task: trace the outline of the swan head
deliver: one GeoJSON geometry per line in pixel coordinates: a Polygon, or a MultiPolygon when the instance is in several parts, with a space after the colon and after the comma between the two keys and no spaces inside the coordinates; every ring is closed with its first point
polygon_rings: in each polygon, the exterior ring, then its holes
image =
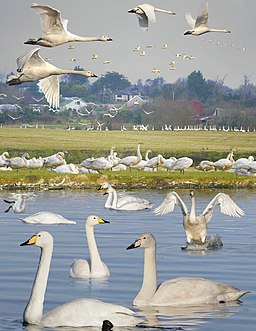
{"type": "Polygon", "coordinates": [[[102,183],[100,187],[99,186],[98,190],[102,190],[105,189],[105,190],[109,188],[111,185],[107,182],[103,182],[105,183],[102,183]]]}
{"type": "Polygon", "coordinates": [[[189,194],[192,198],[193,197],[195,196],[195,193],[192,189],[189,194]]]}
{"type": "Polygon", "coordinates": [[[103,219],[95,215],[91,215],[87,217],[86,224],[92,226],[99,224],[101,224],[110,223],[110,222],[103,219]]]}
{"type": "Polygon", "coordinates": [[[98,77],[98,76],[90,71],[79,71],[79,74],[81,74],[87,77],[98,77]]]}
{"type": "Polygon", "coordinates": [[[135,7],[133,8],[128,10],[128,13],[136,13],[134,14],[138,13],[141,14],[141,9],[139,7],[135,7]]]}
{"type": "Polygon", "coordinates": [[[111,322],[112,321],[106,320],[104,320],[102,324],[102,329],[100,330],[105,331],[110,331],[112,330],[114,326],[111,322]]]}
{"type": "Polygon", "coordinates": [[[38,232],[32,236],[26,241],[20,244],[20,246],[33,246],[31,245],[37,246],[42,248],[48,246],[49,246],[49,244],[53,245],[53,239],[52,235],[48,232],[44,231],[39,231],[41,232],[38,232]]]}
{"type": "Polygon", "coordinates": [[[113,39],[109,37],[108,37],[105,35],[104,35],[99,38],[101,42],[102,41],[112,41],[113,39]]]}
{"type": "Polygon", "coordinates": [[[155,237],[150,233],[146,233],[148,232],[141,234],[131,245],[126,248],[128,250],[136,248],[144,248],[155,247],[156,243],[155,237]]]}

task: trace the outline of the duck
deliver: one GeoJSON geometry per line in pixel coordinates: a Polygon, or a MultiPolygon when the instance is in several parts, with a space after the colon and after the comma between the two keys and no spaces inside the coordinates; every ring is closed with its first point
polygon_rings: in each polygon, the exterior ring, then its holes
{"type": "Polygon", "coordinates": [[[130,309],[123,306],[109,303],[98,300],[85,298],[70,301],[56,307],[52,310],[44,314],[43,313],[43,308],[45,295],[52,256],[54,241],[52,235],[46,231],[40,231],[33,235],[26,241],[20,244],[20,246],[35,246],[40,248],[41,252],[37,269],[29,300],[23,313],[23,325],[35,325],[52,328],[59,327],[70,327],[101,326],[103,321],[107,319],[111,320],[115,326],[134,326],[138,323],[139,319],[135,317],[135,313],[130,309]]]}
{"type": "Polygon", "coordinates": [[[209,28],[208,25],[208,2],[207,2],[202,5],[197,17],[196,21],[190,13],[185,14],[186,19],[188,24],[190,25],[192,29],[184,31],[184,35],[191,35],[198,36],[207,33],[212,32],[216,32],[231,33],[231,31],[227,29],[217,29],[209,28]]]}
{"type": "Polygon", "coordinates": [[[123,158],[120,161],[119,159],[119,164],[122,164],[130,168],[131,171],[131,167],[135,166],[137,164],[142,160],[142,156],[140,150],[140,144],[138,144],[137,149],[137,155],[127,156],[123,158]]]}
{"type": "Polygon", "coordinates": [[[118,210],[124,210],[129,211],[134,210],[132,211],[149,209],[153,207],[152,203],[145,199],[136,198],[136,200],[128,199],[121,204],[120,204],[116,190],[111,186],[106,189],[104,194],[108,194],[109,195],[104,208],[108,208],[118,210]]]}
{"type": "Polygon", "coordinates": [[[156,17],[155,13],[158,12],[164,13],[172,15],[175,15],[176,13],[172,11],[163,9],[157,8],[151,5],[146,3],[147,4],[142,4],[137,6],[133,8],[128,10],[128,13],[133,13],[137,15],[139,22],[140,27],[145,31],[148,30],[148,23],[155,23],[156,21],[156,17]]]}
{"type": "Polygon", "coordinates": [[[21,213],[25,211],[25,196],[23,194],[19,194],[17,200],[12,200],[12,201],[4,199],[5,202],[9,204],[11,204],[4,212],[6,213],[10,211],[10,209],[12,209],[14,213],[21,213]]]}
{"type": "Polygon", "coordinates": [[[195,194],[194,190],[191,190],[189,195],[190,195],[192,203],[190,213],[184,202],[176,192],[169,192],[163,202],[153,210],[156,215],[163,215],[173,211],[176,205],[179,206],[183,215],[183,225],[186,235],[187,243],[191,243],[192,241],[197,244],[204,244],[206,240],[207,230],[208,225],[213,215],[213,210],[215,206],[220,205],[220,209],[221,213],[234,217],[240,217],[244,215],[244,211],[232,200],[228,194],[222,193],[218,193],[209,203],[201,214],[196,215],[196,209],[195,194]]]}
{"type": "Polygon", "coordinates": [[[107,278],[110,274],[109,270],[106,264],[102,262],[97,246],[95,239],[94,232],[94,226],[98,224],[106,224],[111,223],[95,215],[91,215],[87,217],[85,225],[87,241],[90,257],[90,261],[82,259],[75,259],[71,265],[70,271],[69,273],[71,278],[79,279],[98,278],[107,278]]]}
{"type": "Polygon", "coordinates": [[[76,224],[76,222],[74,221],[68,220],[61,215],[52,212],[44,211],[43,212],[39,212],[26,217],[20,219],[22,222],[32,224],[76,224]]]}
{"type": "Polygon", "coordinates": [[[219,304],[237,300],[250,291],[244,291],[232,286],[203,278],[191,277],[181,277],[170,279],[159,284],[157,284],[156,251],[156,240],[152,233],[146,232],[138,236],[138,237],[131,245],[127,247],[127,250],[138,248],[144,248],[144,273],[142,287],[132,302],[134,306],[194,306],[202,304],[219,304]]]}
{"type": "Polygon", "coordinates": [[[60,89],[59,76],[63,74],[72,74],[81,75],[87,77],[98,77],[90,71],[65,69],[59,68],[51,64],[43,59],[39,54],[40,48],[36,48],[17,58],[18,69],[17,70],[19,74],[15,75],[10,75],[7,79],[7,83],[9,86],[21,84],[27,82],[39,81],[38,85],[39,85],[41,91],[45,96],[46,99],[49,104],[50,108],[56,109],[59,108],[60,100],[60,89]]]}
{"type": "Polygon", "coordinates": [[[109,41],[113,40],[105,35],[97,37],[82,37],[74,34],[68,31],[67,27],[68,23],[68,19],[62,19],[60,11],[52,7],[47,5],[43,5],[34,3],[31,7],[40,16],[42,31],[42,37],[35,39],[36,38],[31,38],[24,42],[24,44],[37,45],[48,47],[53,47],[61,45],[70,42],[83,42],[102,41],[104,42],[109,41]]]}

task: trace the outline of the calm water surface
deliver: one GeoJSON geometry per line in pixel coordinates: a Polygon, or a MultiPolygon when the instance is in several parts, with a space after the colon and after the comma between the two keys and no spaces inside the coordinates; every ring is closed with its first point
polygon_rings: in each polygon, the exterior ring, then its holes
{"type": "MultiPolygon", "coordinates": [[[[152,211],[129,212],[113,211],[104,208],[105,198],[100,192],[88,191],[54,191],[36,192],[34,197],[29,198],[26,203],[26,210],[24,214],[3,213],[8,206],[2,199],[12,197],[12,192],[0,192],[1,229],[0,253],[0,330],[51,330],[22,326],[22,313],[29,297],[37,266],[40,250],[36,247],[20,247],[19,245],[37,231],[44,230],[51,232],[55,241],[53,256],[44,306],[45,312],[64,302],[83,297],[99,299],[109,302],[121,304],[135,310],[148,326],[158,326],[162,328],[181,327],[186,330],[255,330],[256,316],[256,297],[255,286],[256,222],[255,215],[256,191],[232,190],[227,192],[246,213],[244,217],[237,219],[221,214],[217,206],[209,227],[209,234],[220,234],[224,245],[221,249],[202,254],[181,251],[180,247],[185,244],[185,236],[182,226],[182,215],[178,206],[173,213],[162,216],[155,216],[152,211]],[[134,309],[131,304],[141,285],[143,269],[143,250],[125,250],[139,234],[146,231],[153,233],[157,241],[158,282],[180,276],[194,276],[203,277],[229,284],[252,292],[242,298],[242,302],[229,305],[193,307],[187,308],[134,309]],[[74,258],[79,257],[84,258],[88,257],[84,226],[85,219],[89,214],[94,214],[112,222],[109,224],[95,226],[95,235],[102,259],[109,267],[111,275],[107,280],[76,281],[69,278],[69,267],[74,258]],[[40,211],[51,211],[62,215],[68,219],[77,221],[77,225],[29,225],[23,223],[18,219],[40,211]]],[[[137,196],[149,199],[157,206],[166,197],[166,191],[132,191],[137,196]]],[[[213,191],[197,191],[197,211],[202,211],[217,192],[213,191]]],[[[178,190],[179,195],[190,205],[189,190],[178,190]]],[[[62,330],[71,330],[69,327],[62,330]]]]}

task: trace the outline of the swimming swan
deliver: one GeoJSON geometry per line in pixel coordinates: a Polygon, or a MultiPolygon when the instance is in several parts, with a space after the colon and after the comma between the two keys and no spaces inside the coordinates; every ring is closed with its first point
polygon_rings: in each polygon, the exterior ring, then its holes
{"type": "Polygon", "coordinates": [[[203,4],[200,10],[196,19],[197,20],[194,19],[190,13],[189,13],[185,15],[187,22],[191,27],[193,29],[189,30],[184,31],[184,35],[194,35],[196,36],[201,35],[205,33],[212,32],[218,32],[231,33],[231,31],[226,29],[217,29],[209,28],[207,24],[208,24],[208,3],[206,2],[207,3],[203,4]]]}
{"type": "Polygon", "coordinates": [[[72,70],[59,68],[51,64],[43,59],[39,54],[40,48],[35,48],[29,52],[24,55],[17,58],[18,69],[16,70],[20,73],[17,75],[12,75],[7,78],[7,85],[14,85],[21,84],[25,82],[31,82],[39,80],[39,86],[41,90],[44,94],[47,101],[52,108],[59,108],[60,90],[59,75],[66,74],[75,74],[82,75],[88,77],[97,77],[96,75],[89,71],[72,70]]]}
{"type": "Polygon", "coordinates": [[[239,217],[244,215],[244,211],[238,206],[235,203],[230,197],[230,196],[224,193],[218,193],[210,202],[201,214],[197,216],[195,208],[195,194],[193,190],[190,193],[192,204],[190,214],[186,205],[180,197],[176,192],[172,192],[168,193],[165,199],[158,207],[153,210],[156,215],[163,215],[173,211],[176,205],[180,206],[183,217],[183,226],[186,233],[187,241],[189,244],[192,240],[198,244],[204,244],[206,239],[207,231],[207,227],[213,215],[213,210],[215,206],[220,205],[220,210],[223,214],[235,217],[239,217]]]}
{"type": "Polygon", "coordinates": [[[112,39],[106,36],[94,37],[81,37],[69,32],[67,29],[68,19],[62,19],[60,11],[50,6],[37,4],[34,3],[30,8],[33,8],[40,17],[42,30],[42,37],[37,39],[29,39],[23,43],[27,44],[38,45],[46,47],[52,47],[64,44],[70,42],[80,42],[103,41],[112,41],[112,39]]]}
{"type": "Polygon", "coordinates": [[[76,224],[76,222],[74,221],[68,220],[66,219],[61,215],[50,212],[45,211],[43,212],[39,212],[31,215],[25,218],[19,219],[21,220],[25,223],[34,224],[76,224]]]}
{"type": "Polygon", "coordinates": [[[141,4],[136,7],[129,10],[128,9],[128,13],[135,13],[137,16],[139,20],[139,24],[141,28],[145,31],[146,30],[148,30],[148,22],[155,23],[156,21],[156,17],[155,13],[158,12],[166,13],[171,15],[175,15],[175,12],[170,11],[157,8],[149,4],[141,4]]]}
{"type": "Polygon", "coordinates": [[[177,306],[205,304],[215,304],[238,300],[242,296],[250,292],[246,291],[241,291],[237,288],[221,283],[202,278],[186,277],[179,277],[165,281],[157,285],[156,254],[156,241],[154,237],[151,233],[142,233],[127,249],[139,248],[144,248],[144,273],[142,287],[132,303],[138,306],[177,306]]]}
{"type": "Polygon", "coordinates": [[[90,255],[90,264],[87,260],[81,259],[76,259],[72,264],[70,270],[70,277],[73,278],[85,279],[92,278],[96,278],[109,277],[110,273],[106,264],[102,262],[99,253],[95,239],[94,232],[94,226],[98,224],[105,224],[111,222],[106,221],[101,218],[94,215],[90,215],[87,219],[85,225],[87,241],[89,251],[90,255]]]}
{"type": "Polygon", "coordinates": [[[109,194],[109,196],[106,202],[105,207],[117,210],[124,210],[129,211],[134,210],[140,210],[149,209],[153,207],[153,204],[149,202],[149,201],[145,199],[137,198],[123,200],[123,202],[121,205],[119,202],[118,196],[116,190],[111,186],[106,189],[106,190],[104,194],[109,194]]]}
{"type": "Polygon", "coordinates": [[[41,253],[35,278],[28,303],[25,308],[23,315],[23,324],[29,324],[38,325],[46,327],[53,327],[68,326],[72,327],[95,326],[101,326],[104,319],[108,319],[112,321],[115,326],[133,326],[138,323],[138,319],[134,317],[134,312],[127,308],[122,306],[108,303],[97,300],[83,298],[71,301],[61,305],[48,312],[43,315],[43,307],[45,294],[49,272],[53,248],[53,238],[51,234],[45,231],[40,231],[19,246],[32,245],[40,247],[41,253]]]}

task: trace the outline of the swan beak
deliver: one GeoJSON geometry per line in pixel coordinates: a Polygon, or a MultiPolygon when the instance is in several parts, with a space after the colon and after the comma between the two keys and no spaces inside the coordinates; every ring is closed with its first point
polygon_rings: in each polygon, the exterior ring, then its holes
{"type": "Polygon", "coordinates": [[[37,235],[33,235],[31,238],[24,242],[20,244],[20,246],[33,245],[36,243],[37,239],[37,235]]]}
{"type": "Polygon", "coordinates": [[[136,9],[135,8],[131,8],[133,9],[128,10],[128,13],[136,13],[136,9]]]}
{"type": "Polygon", "coordinates": [[[126,250],[134,249],[135,248],[139,248],[140,246],[141,245],[136,243],[138,243],[138,240],[135,240],[135,242],[131,244],[131,245],[126,248],[126,250]]]}
{"type": "Polygon", "coordinates": [[[99,217],[97,219],[99,224],[101,224],[110,223],[110,222],[103,219],[99,217]]]}

